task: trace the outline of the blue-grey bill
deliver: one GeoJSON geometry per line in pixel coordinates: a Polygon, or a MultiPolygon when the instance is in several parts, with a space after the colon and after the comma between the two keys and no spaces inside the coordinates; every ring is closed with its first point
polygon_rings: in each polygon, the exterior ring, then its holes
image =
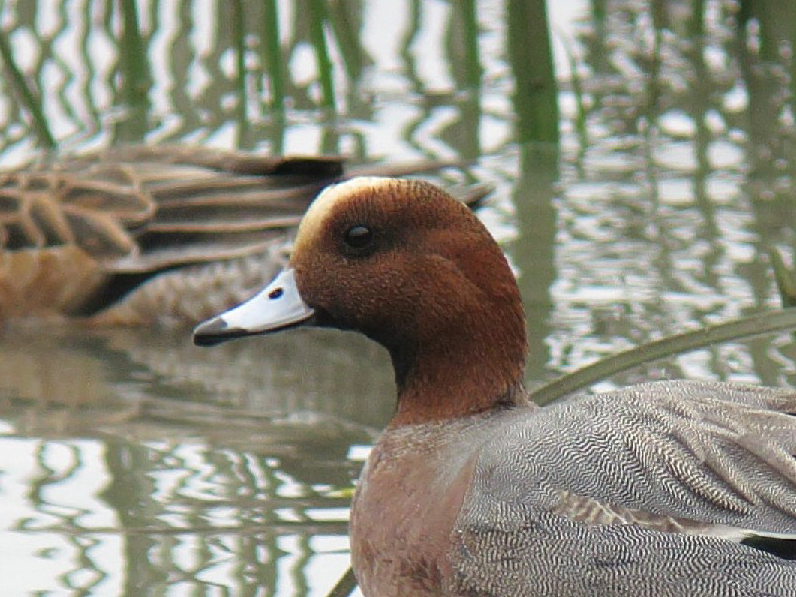
{"type": "Polygon", "coordinates": [[[270,284],[252,298],[238,306],[198,325],[193,332],[194,343],[201,346],[213,345],[231,339],[256,334],[262,334],[298,325],[311,319],[314,313],[313,309],[306,304],[300,295],[295,280],[294,269],[285,269],[270,284]]]}

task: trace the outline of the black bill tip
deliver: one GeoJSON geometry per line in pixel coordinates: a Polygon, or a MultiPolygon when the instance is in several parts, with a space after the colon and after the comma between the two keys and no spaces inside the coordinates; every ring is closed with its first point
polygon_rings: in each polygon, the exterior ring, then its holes
{"type": "Polygon", "coordinates": [[[195,345],[205,347],[213,346],[228,340],[250,335],[248,331],[237,328],[230,327],[222,317],[215,317],[198,325],[193,332],[193,341],[195,345]]]}

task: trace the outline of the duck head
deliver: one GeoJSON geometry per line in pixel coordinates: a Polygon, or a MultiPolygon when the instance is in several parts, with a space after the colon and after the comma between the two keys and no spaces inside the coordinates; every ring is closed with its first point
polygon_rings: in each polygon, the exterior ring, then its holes
{"type": "Polygon", "coordinates": [[[392,425],[437,421],[473,414],[522,400],[521,382],[526,352],[524,316],[519,291],[506,259],[482,223],[467,208],[434,185],[418,181],[373,177],[353,179],[327,188],[317,197],[300,223],[289,267],[251,300],[196,327],[193,341],[202,346],[241,336],[270,333],[303,324],[359,331],[384,346],[392,358],[398,391],[398,409],[392,425]]]}

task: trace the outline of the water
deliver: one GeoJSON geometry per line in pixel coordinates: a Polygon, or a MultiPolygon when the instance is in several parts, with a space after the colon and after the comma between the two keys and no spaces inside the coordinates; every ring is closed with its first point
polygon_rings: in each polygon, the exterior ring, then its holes
{"type": "MultiPolygon", "coordinates": [[[[122,142],[177,142],[295,153],[338,152],[356,156],[474,158],[465,178],[495,185],[497,191],[480,215],[500,241],[516,270],[526,302],[531,347],[527,377],[531,386],[648,340],[780,306],[768,251],[775,247],[791,265],[794,257],[792,35],[769,2],[678,1],[550,3],[559,114],[544,93],[543,65],[532,59],[534,31],[525,27],[522,2],[424,3],[337,2],[327,15],[325,44],[312,44],[312,3],[277,3],[285,76],[281,92],[263,74],[270,58],[264,40],[270,3],[138,2],[138,36],[120,11],[100,2],[19,2],[2,3],[0,18],[21,68],[40,90],[44,117],[61,150],[91,150],[122,142]],[[326,49],[333,68],[328,80],[315,67],[326,49]],[[280,100],[286,108],[283,120],[270,116],[280,100]],[[247,76],[235,75],[241,59],[247,76]],[[337,113],[322,107],[332,99],[337,113]]],[[[90,333],[76,327],[6,329],[0,341],[0,572],[7,594],[324,595],[347,566],[346,510],[356,474],[374,438],[394,409],[391,372],[385,352],[355,335],[323,331],[303,331],[205,349],[192,347],[187,330],[110,330],[90,333]]],[[[747,381],[793,387],[795,354],[792,334],[780,334],[704,348],[615,376],[596,387],[669,377],[747,381]]],[[[36,155],[40,140],[7,78],[0,82],[0,164],[10,166],[36,155]]]]}

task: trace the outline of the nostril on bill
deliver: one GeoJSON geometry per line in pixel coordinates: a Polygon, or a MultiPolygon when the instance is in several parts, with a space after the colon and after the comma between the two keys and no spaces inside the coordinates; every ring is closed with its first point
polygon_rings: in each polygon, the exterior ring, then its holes
{"type": "Polygon", "coordinates": [[[268,295],[268,296],[270,300],[274,300],[280,298],[283,294],[284,293],[283,288],[279,287],[272,290],[268,295]]]}

